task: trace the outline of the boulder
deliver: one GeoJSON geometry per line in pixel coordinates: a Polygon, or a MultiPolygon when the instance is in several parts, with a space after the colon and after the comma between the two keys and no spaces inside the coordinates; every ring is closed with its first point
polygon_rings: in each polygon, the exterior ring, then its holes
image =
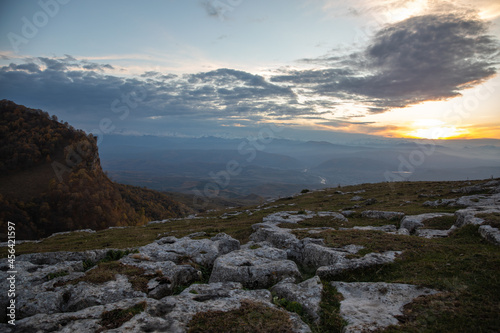
{"type": "Polygon", "coordinates": [[[424,295],[430,295],[438,293],[434,290],[406,284],[401,284],[362,282],[349,283],[341,282],[330,282],[344,298],[340,304],[340,314],[348,323],[343,332],[366,332],[375,331],[391,325],[399,325],[398,316],[402,315],[403,306],[411,302],[417,297],[424,295]]]}
{"type": "Polygon", "coordinates": [[[301,275],[295,262],[288,260],[286,251],[270,247],[262,247],[255,249],[249,249],[234,251],[218,258],[215,262],[213,270],[210,279],[210,283],[221,282],[239,282],[247,288],[257,289],[262,288],[268,288],[280,281],[286,278],[300,278],[301,275]]]}
{"type": "Polygon", "coordinates": [[[274,225],[270,225],[266,223],[253,224],[252,227],[255,231],[250,237],[250,240],[257,243],[265,242],[279,249],[283,249],[287,251],[288,258],[295,260],[301,260],[303,253],[303,242],[297,239],[297,237],[290,232],[290,229],[279,228],[274,225]]]}
{"type": "Polygon", "coordinates": [[[317,268],[322,266],[326,266],[335,265],[345,260],[346,256],[357,253],[364,246],[349,246],[342,248],[332,248],[328,247],[312,242],[311,242],[304,245],[303,254],[301,264],[308,267],[312,267],[317,268]]]}

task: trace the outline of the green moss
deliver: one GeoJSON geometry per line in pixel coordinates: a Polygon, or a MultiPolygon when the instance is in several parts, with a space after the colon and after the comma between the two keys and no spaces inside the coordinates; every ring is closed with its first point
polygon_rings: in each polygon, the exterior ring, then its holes
{"type": "Polygon", "coordinates": [[[274,294],[273,295],[273,303],[278,306],[290,312],[292,312],[296,313],[300,316],[304,316],[304,311],[301,304],[297,302],[287,300],[286,298],[280,298],[274,294]]]}

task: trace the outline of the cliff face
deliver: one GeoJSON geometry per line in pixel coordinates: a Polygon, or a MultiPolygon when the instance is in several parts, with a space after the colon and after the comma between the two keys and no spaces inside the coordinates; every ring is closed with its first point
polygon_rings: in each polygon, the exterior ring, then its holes
{"type": "MultiPolygon", "coordinates": [[[[60,123],[55,116],[50,117],[46,112],[31,109],[3,100],[0,104],[0,172],[0,223],[3,227],[9,220],[17,224],[17,239],[35,239],[47,236],[55,232],[82,229],[103,229],[112,226],[142,225],[149,220],[184,216],[190,209],[172,200],[163,194],[151,195],[150,191],[114,183],[104,174],[101,166],[95,137],[72,127],[66,123],[60,123]]],[[[8,228],[1,228],[2,232],[8,228]]]]}

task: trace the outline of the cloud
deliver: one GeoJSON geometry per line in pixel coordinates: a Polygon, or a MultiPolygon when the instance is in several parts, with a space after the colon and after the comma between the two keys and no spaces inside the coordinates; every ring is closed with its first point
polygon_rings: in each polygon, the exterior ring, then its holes
{"type": "Polygon", "coordinates": [[[301,59],[305,63],[321,65],[327,69],[289,71],[270,79],[276,83],[287,83],[305,87],[309,96],[326,96],[361,103],[369,107],[368,112],[380,113],[392,108],[401,108],[426,101],[444,100],[460,95],[461,90],[472,87],[481,83],[495,75],[499,52],[498,43],[493,37],[488,35],[488,25],[476,16],[469,14],[432,14],[413,17],[388,26],[376,33],[368,47],[364,51],[350,54],[342,57],[329,56],[313,59],[301,59]]]}
{"type": "Polygon", "coordinates": [[[224,1],[216,0],[201,0],[199,2],[206,12],[209,17],[218,18],[223,21],[226,17],[228,12],[230,12],[234,9],[233,6],[228,3],[224,1]]]}
{"type": "Polygon", "coordinates": [[[297,62],[308,69],[283,69],[267,77],[229,68],[178,76],[173,74],[150,71],[136,77],[126,77],[110,74],[113,66],[75,58],[69,54],[59,58],[26,58],[23,63],[12,63],[0,68],[0,98],[6,98],[35,107],[64,114],[65,120],[73,121],[75,126],[82,122],[97,124],[104,117],[115,116],[116,100],[119,107],[130,110],[127,120],[131,125],[146,126],[187,123],[214,124],[222,122],[239,123],[269,121],[291,121],[302,118],[322,126],[334,128],[365,128],[370,131],[388,130],[370,123],[349,121],[364,114],[382,113],[393,108],[401,108],[426,101],[444,100],[457,96],[462,90],[479,84],[495,75],[499,50],[497,40],[488,35],[488,24],[469,12],[437,13],[417,16],[386,26],[375,34],[363,50],[349,53],[341,50],[334,50],[323,57],[304,59],[297,62]],[[138,94],[144,96],[138,101],[126,102],[138,94]]]}
{"type": "Polygon", "coordinates": [[[100,118],[112,116],[114,111],[120,108],[129,108],[128,121],[146,122],[150,119],[159,123],[175,117],[196,122],[217,121],[221,119],[236,121],[246,120],[257,122],[271,118],[278,119],[291,119],[300,116],[317,114],[312,106],[298,104],[293,89],[271,83],[261,76],[241,71],[224,68],[213,71],[181,76],[156,72],[146,72],[136,78],[121,77],[102,73],[102,69],[111,67],[107,65],[96,64],[72,58],[40,58],[27,59],[25,64],[12,64],[0,68],[0,97],[11,99],[17,102],[64,113],[66,120],[85,118],[87,122],[99,123],[100,118]],[[141,95],[140,102],[135,95],[141,95]]]}

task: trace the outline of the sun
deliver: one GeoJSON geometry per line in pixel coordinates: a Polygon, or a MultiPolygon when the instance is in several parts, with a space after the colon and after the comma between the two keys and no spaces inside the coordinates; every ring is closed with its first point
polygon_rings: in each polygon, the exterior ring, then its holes
{"type": "Polygon", "coordinates": [[[448,139],[460,136],[467,134],[466,130],[456,128],[455,126],[448,125],[441,120],[431,119],[421,119],[414,122],[411,127],[413,131],[408,132],[407,135],[414,138],[427,139],[448,139]]]}

